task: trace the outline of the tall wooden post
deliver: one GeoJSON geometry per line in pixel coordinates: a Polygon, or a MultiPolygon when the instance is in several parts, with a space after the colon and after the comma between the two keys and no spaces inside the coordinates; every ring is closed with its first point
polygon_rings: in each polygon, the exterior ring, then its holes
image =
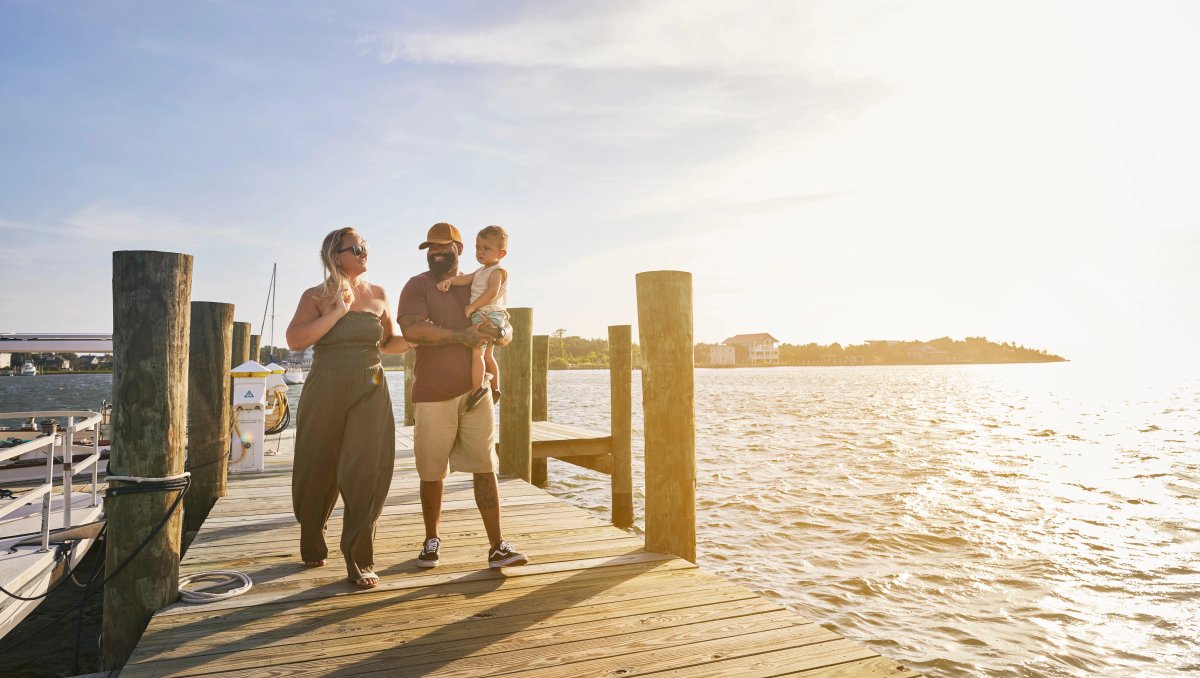
{"type": "MultiPolygon", "coordinates": [[[[183,474],[188,385],[189,303],[193,264],[191,255],[145,251],[119,251],[113,253],[113,348],[114,352],[112,446],[109,467],[109,492],[135,484],[113,478],[118,475],[145,478],[165,478],[183,474]]],[[[153,612],[177,600],[182,514],[181,506],[174,507],[181,490],[164,490],[108,497],[105,503],[108,524],[105,570],[110,579],[104,586],[102,662],[104,669],[120,669],[132,651],[153,612]],[[147,545],[134,555],[140,544],[149,538],[147,545]]]]}
{"type": "Polygon", "coordinates": [[[260,345],[261,339],[260,335],[255,334],[251,334],[249,344],[249,359],[260,363],[260,345]]]}
{"type": "Polygon", "coordinates": [[[642,361],[642,385],[645,426],[645,475],[646,547],[649,551],[673,554],[695,563],[696,528],[695,523],[695,453],[692,290],[691,273],[677,271],[655,271],[636,274],[639,331],[642,361]]]}
{"type": "Polygon", "coordinates": [[[412,390],[415,377],[416,350],[410,350],[404,354],[404,426],[411,426],[415,425],[414,408],[412,397],[412,390]]]}
{"type": "MultiPolygon", "coordinates": [[[[547,393],[548,371],[548,335],[534,335],[532,346],[532,395],[531,418],[533,422],[543,422],[548,420],[548,402],[547,393]]],[[[547,459],[541,458],[531,460],[531,471],[532,483],[539,487],[545,487],[548,481],[548,472],[547,459]]]]}
{"type": "Polygon", "coordinates": [[[241,365],[249,360],[249,348],[251,324],[244,322],[234,322],[232,334],[231,367],[235,367],[241,365]]]}
{"type": "Polygon", "coordinates": [[[512,330],[512,341],[503,350],[505,359],[501,371],[502,391],[503,395],[500,402],[500,448],[499,453],[500,473],[530,481],[532,448],[531,425],[532,392],[531,375],[532,351],[532,330],[533,308],[509,308],[512,330]]]}
{"type": "Polygon", "coordinates": [[[533,335],[532,340],[532,421],[548,421],[548,399],[547,395],[548,373],[548,335],[533,335]]]}
{"type": "Polygon", "coordinates": [[[218,497],[226,496],[231,409],[230,379],[234,306],[226,303],[208,302],[191,302],[190,350],[188,388],[188,436],[187,451],[188,467],[192,474],[192,485],[185,499],[185,532],[198,531],[218,497]]]}
{"type": "Polygon", "coordinates": [[[632,426],[631,378],[632,364],[631,326],[626,325],[608,327],[610,374],[610,394],[611,422],[610,427],[613,468],[611,477],[612,499],[612,522],[616,527],[626,528],[632,526],[634,519],[633,507],[632,456],[631,448],[632,426]]]}

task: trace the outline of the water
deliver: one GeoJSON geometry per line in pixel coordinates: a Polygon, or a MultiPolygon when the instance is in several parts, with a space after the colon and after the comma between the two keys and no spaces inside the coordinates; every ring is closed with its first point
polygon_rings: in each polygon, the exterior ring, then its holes
{"type": "MultiPolygon", "coordinates": [[[[1077,363],[1035,365],[698,370],[696,374],[698,559],[701,565],[748,586],[808,617],[931,676],[1172,676],[1200,670],[1200,374],[1167,372],[1130,377],[1077,363]]],[[[94,407],[112,385],[108,375],[0,379],[0,409],[94,407]],[[88,397],[70,401],[73,389],[88,397]]],[[[601,371],[551,372],[548,395],[552,420],[602,429],[608,426],[608,374],[601,371]]],[[[609,509],[609,479],[551,459],[549,490],[607,517],[609,509]]],[[[639,379],[634,374],[634,488],[643,488],[639,379]]],[[[398,418],[402,414],[402,376],[388,374],[398,418]]],[[[643,495],[635,489],[636,512],[641,516],[643,495]]]]}

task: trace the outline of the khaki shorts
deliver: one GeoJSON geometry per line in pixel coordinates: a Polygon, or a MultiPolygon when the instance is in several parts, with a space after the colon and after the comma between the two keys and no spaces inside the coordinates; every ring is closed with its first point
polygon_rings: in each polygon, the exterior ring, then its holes
{"type": "Polygon", "coordinates": [[[438,402],[419,402],[414,404],[414,455],[419,476],[422,481],[440,481],[450,472],[495,473],[499,470],[496,452],[495,413],[491,403],[486,400],[470,412],[465,411],[469,393],[452,399],[438,402]]]}

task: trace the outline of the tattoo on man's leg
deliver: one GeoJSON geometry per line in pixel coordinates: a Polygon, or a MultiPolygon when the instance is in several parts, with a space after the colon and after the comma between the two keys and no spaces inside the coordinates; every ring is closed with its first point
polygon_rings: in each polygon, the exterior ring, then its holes
{"type": "Polygon", "coordinates": [[[496,479],[494,475],[490,474],[476,474],[473,485],[475,500],[479,509],[492,509],[498,507],[499,502],[496,479]]]}

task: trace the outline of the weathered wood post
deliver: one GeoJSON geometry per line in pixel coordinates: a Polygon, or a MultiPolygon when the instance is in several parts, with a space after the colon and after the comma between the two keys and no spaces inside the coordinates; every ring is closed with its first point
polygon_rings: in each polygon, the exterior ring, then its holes
{"type": "Polygon", "coordinates": [[[251,334],[249,344],[249,359],[260,363],[260,350],[261,336],[256,334],[251,334]]]}
{"type": "Polygon", "coordinates": [[[695,523],[695,457],[692,290],[691,273],[678,271],[655,271],[636,274],[639,332],[642,360],[642,387],[645,424],[645,497],[646,547],[649,551],[673,554],[695,563],[696,528],[695,523]]]}
{"type": "Polygon", "coordinates": [[[531,409],[532,421],[548,421],[548,412],[547,385],[548,381],[548,335],[533,335],[532,340],[532,405],[531,409]]]}
{"type": "MultiPolygon", "coordinates": [[[[534,335],[532,346],[532,393],[531,420],[535,422],[544,422],[548,420],[548,404],[547,393],[548,371],[548,335],[534,335]]],[[[547,459],[541,458],[531,460],[531,471],[532,483],[539,487],[545,487],[548,480],[548,472],[547,459]]]]}
{"type": "Polygon", "coordinates": [[[193,261],[191,255],[145,251],[119,251],[113,253],[113,347],[114,353],[112,446],[109,467],[109,487],[105,507],[108,522],[104,572],[111,578],[104,585],[102,664],[105,669],[120,669],[132,651],[153,612],[177,600],[182,514],[179,489],[161,489],[144,493],[120,494],[120,489],[149,484],[118,480],[115,476],[164,479],[180,476],[184,471],[184,443],[187,414],[189,319],[193,261]]]}
{"type": "Polygon", "coordinates": [[[249,360],[249,348],[251,324],[244,322],[234,322],[232,336],[231,367],[239,366],[249,360]]]}
{"type": "Polygon", "coordinates": [[[532,437],[531,431],[532,386],[531,381],[533,308],[509,308],[510,322],[512,329],[512,340],[503,350],[505,360],[501,369],[502,393],[500,404],[500,443],[499,458],[501,474],[517,477],[529,482],[531,478],[532,437]]]}
{"type": "Polygon", "coordinates": [[[416,350],[411,350],[403,354],[404,360],[404,426],[411,426],[415,425],[414,407],[412,397],[412,390],[415,377],[416,350]]]}
{"type": "Polygon", "coordinates": [[[611,477],[612,499],[612,522],[616,527],[626,528],[632,526],[634,519],[633,507],[632,458],[631,446],[632,428],[632,412],[631,389],[632,359],[631,328],[628,324],[608,327],[610,374],[610,399],[611,417],[610,421],[611,449],[613,468],[611,477]]]}
{"type": "Polygon", "coordinates": [[[191,302],[190,352],[188,384],[188,426],[187,455],[188,467],[192,474],[192,485],[185,499],[185,533],[198,530],[218,498],[226,495],[231,412],[230,381],[234,308],[232,304],[212,302],[191,302]]]}

